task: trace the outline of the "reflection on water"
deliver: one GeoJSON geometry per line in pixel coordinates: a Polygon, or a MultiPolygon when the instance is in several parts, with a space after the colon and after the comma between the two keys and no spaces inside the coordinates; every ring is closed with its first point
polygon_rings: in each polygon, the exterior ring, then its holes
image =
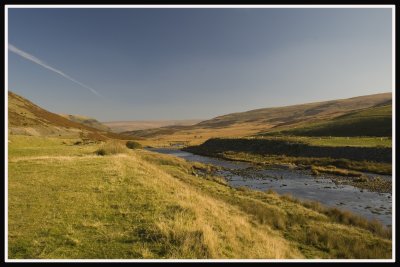
{"type": "MultiPolygon", "coordinates": [[[[197,155],[187,152],[174,149],[162,148],[152,148],[148,150],[165,154],[168,154],[183,158],[189,161],[195,161],[203,163],[212,164],[226,169],[219,171],[218,175],[225,177],[229,184],[234,187],[245,186],[255,190],[265,191],[271,189],[281,194],[289,193],[300,199],[309,200],[315,200],[327,205],[349,210],[371,219],[374,218],[379,220],[386,225],[392,225],[392,197],[390,193],[380,193],[363,190],[357,188],[349,185],[337,185],[329,179],[320,178],[316,178],[307,172],[298,170],[284,169],[245,169],[252,166],[251,164],[242,162],[237,162],[197,155]]],[[[385,179],[391,179],[391,176],[386,176],[385,179]]]]}

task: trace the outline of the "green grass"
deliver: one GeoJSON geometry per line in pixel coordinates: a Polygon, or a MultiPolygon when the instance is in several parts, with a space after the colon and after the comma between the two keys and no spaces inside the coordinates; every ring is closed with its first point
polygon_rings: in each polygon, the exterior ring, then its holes
{"type": "Polygon", "coordinates": [[[392,138],[380,137],[337,137],[325,138],[321,137],[319,138],[306,138],[306,142],[312,145],[325,146],[346,146],[369,147],[375,147],[379,146],[384,147],[392,147],[392,138]]]}
{"type": "Polygon", "coordinates": [[[10,157],[26,157],[33,156],[37,157],[44,156],[54,156],[58,155],[71,156],[81,156],[92,152],[99,147],[98,144],[93,143],[81,145],[74,145],[78,142],[83,143],[81,139],[77,138],[71,139],[65,139],[45,137],[35,136],[27,136],[23,135],[17,136],[14,135],[10,137],[8,144],[9,148],[8,155],[10,157]]]}
{"type": "Polygon", "coordinates": [[[94,153],[102,144],[72,145],[76,140],[50,140],[28,137],[10,136],[9,151],[8,204],[8,245],[10,258],[112,258],[116,259],[135,258],[374,258],[391,258],[391,239],[386,233],[370,229],[370,222],[358,223],[335,219],[329,214],[274,194],[231,188],[207,172],[211,167],[199,163],[193,164],[174,157],[141,150],[127,150],[123,153],[103,156],[98,156],[94,153]],[[201,169],[203,174],[197,175],[201,169]]]}
{"type": "Polygon", "coordinates": [[[342,136],[346,137],[353,136],[375,136],[379,137],[383,136],[388,137],[392,137],[392,105],[386,105],[369,108],[343,115],[327,121],[315,123],[309,123],[297,126],[296,128],[274,131],[265,134],[270,135],[274,135],[278,134],[283,135],[308,136],[342,136]]]}
{"type": "Polygon", "coordinates": [[[317,137],[299,136],[267,136],[263,137],[256,137],[259,138],[269,139],[276,140],[283,140],[296,142],[300,142],[316,146],[325,146],[340,147],[344,146],[361,147],[392,147],[392,139],[387,137],[336,137],[332,136],[328,137],[324,136],[317,137]]]}

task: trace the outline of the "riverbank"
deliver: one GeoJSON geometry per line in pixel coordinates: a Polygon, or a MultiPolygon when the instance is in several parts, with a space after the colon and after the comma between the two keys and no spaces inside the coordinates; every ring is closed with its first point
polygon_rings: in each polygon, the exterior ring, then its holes
{"type": "Polygon", "coordinates": [[[292,168],[309,170],[315,176],[334,174],[336,182],[355,186],[362,189],[366,189],[377,192],[391,192],[392,188],[391,181],[379,178],[379,175],[390,175],[392,170],[392,164],[386,161],[391,158],[391,148],[375,147],[324,147],[312,146],[301,143],[291,143],[283,140],[243,139],[212,139],[198,146],[192,146],[184,148],[182,150],[201,155],[220,158],[228,160],[248,162],[265,168],[274,167],[292,168]],[[371,161],[366,159],[374,158],[380,161],[371,161]],[[344,156],[347,158],[336,158],[339,156],[344,156]],[[328,154],[333,151],[333,155],[328,154]],[[354,160],[355,157],[360,160],[354,160]]]}
{"type": "MultiPolygon", "coordinates": [[[[345,177],[338,176],[333,174],[313,175],[310,170],[295,168],[294,165],[272,165],[267,168],[262,165],[258,165],[248,162],[226,160],[219,158],[198,155],[185,151],[175,149],[161,148],[154,148],[150,151],[176,156],[184,159],[192,163],[203,163],[212,166],[207,177],[220,176],[224,178],[229,185],[237,188],[242,187],[246,187],[250,189],[264,192],[272,190],[282,195],[291,194],[297,199],[316,201],[324,205],[350,211],[369,219],[375,219],[388,226],[392,226],[392,197],[391,193],[377,192],[360,188],[343,182],[345,177]]],[[[391,182],[392,176],[381,176],[381,178],[391,182]]],[[[201,172],[195,170],[195,174],[201,176],[201,172]]]]}
{"type": "Polygon", "coordinates": [[[296,141],[281,139],[249,138],[212,138],[200,145],[185,148],[188,150],[204,153],[215,154],[229,151],[234,152],[241,152],[264,156],[269,155],[305,158],[319,158],[344,159],[344,160],[361,162],[365,161],[377,163],[385,163],[390,164],[392,161],[392,151],[391,147],[365,147],[343,146],[318,146],[296,141]]]}

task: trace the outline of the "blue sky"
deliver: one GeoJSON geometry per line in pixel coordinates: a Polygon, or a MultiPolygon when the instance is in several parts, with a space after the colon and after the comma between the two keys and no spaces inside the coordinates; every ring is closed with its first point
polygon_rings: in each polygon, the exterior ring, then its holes
{"type": "Polygon", "coordinates": [[[9,51],[9,89],[53,112],[86,115],[94,117],[101,121],[122,120],[132,120],[210,118],[224,114],[266,107],[280,106],[378,93],[391,91],[392,68],[391,9],[336,8],[332,9],[210,9],[50,9],[9,9],[9,44],[53,68],[46,68],[14,52],[9,51]],[[64,74],[56,73],[54,69],[64,74]]]}

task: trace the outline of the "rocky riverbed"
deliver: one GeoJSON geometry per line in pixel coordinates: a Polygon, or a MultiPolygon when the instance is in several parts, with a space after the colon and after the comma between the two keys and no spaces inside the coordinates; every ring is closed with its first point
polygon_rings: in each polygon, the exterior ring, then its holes
{"type": "MultiPolygon", "coordinates": [[[[185,159],[189,161],[195,161],[214,165],[220,167],[214,171],[216,175],[224,177],[229,184],[234,187],[240,187],[244,186],[251,189],[264,191],[273,190],[281,194],[289,193],[297,198],[304,200],[316,200],[326,205],[348,210],[370,219],[376,219],[389,226],[392,224],[392,197],[391,190],[386,190],[389,192],[375,192],[367,188],[359,188],[354,186],[353,183],[363,183],[363,181],[355,181],[358,177],[348,178],[341,176],[326,174],[316,176],[312,174],[310,170],[296,168],[293,166],[278,166],[266,168],[262,166],[257,166],[249,163],[230,161],[205,156],[201,156],[175,149],[161,148],[158,149],[154,148],[149,150],[156,152],[177,156],[185,159]]],[[[366,174],[369,180],[375,179],[379,182],[391,185],[391,177],[379,175],[379,178],[374,178],[378,175],[366,174]]],[[[387,185],[387,189],[391,188],[387,185]]]]}

